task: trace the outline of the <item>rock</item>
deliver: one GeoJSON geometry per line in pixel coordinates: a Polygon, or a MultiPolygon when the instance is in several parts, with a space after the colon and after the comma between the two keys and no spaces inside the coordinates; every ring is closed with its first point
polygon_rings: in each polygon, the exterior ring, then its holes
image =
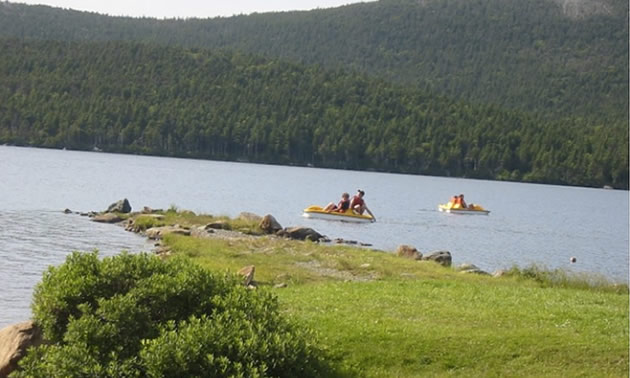
{"type": "Polygon", "coordinates": [[[142,213],[134,218],[132,217],[128,219],[125,225],[125,230],[131,232],[140,233],[144,232],[146,225],[147,221],[149,221],[157,227],[159,226],[161,222],[165,220],[165,216],[161,214],[142,214],[142,213]]]}
{"type": "Polygon", "coordinates": [[[365,264],[361,264],[360,267],[363,268],[368,268],[372,265],[368,263],[363,263],[365,264]]]}
{"type": "Polygon", "coordinates": [[[257,222],[261,222],[263,218],[263,217],[260,216],[256,214],[248,212],[241,212],[238,217],[240,219],[248,221],[257,222]]]}
{"type": "Polygon", "coordinates": [[[290,228],[286,228],[277,232],[277,235],[285,237],[292,239],[299,240],[319,241],[321,239],[325,237],[316,231],[310,228],[304,227],[292,227],[290,228]]]}
{"type": "MultiPolygon", "coordinates": [[[[346,240],[342,238],[335,238],[334,241],[335,243],[340,244],[356,245],[359,244],[357,241],[353,240],[346,240]]],[[[319,241],[324,241],[328,242],[330,241],[327,237],[323,236],[322,235],[322,240],[319,241]]]]}
{"type": "Polygon", "coordinates": [[[494,277],[501,277],[507,275],[507,272],[504,270],[497,270],[491,275],[494,277]]]}
{"type": "Polygon", "coordinates": [[[427,261],[433,261],[442,265],[446,267],[450,267],[452,263],[452,257],[449,251],[437,251],[422,257],[422,260],[427,261]]]}
{"type": "Polygon", "coordinates": [[[279,283],[273,286],[275,288],[286,288],[288,285],[285,283],[279,283]]]}
{"type": "Polygon", "coordinates": [[[219,220],[208,224],[205,227],[205,229],[212,229],[227,230],[231,230],[232,228],[228,222],[219,220]]]}
{"type": "Polygon", "coordinates": [[[193,237],[200,238],[207,238],[212,234],[216,232],[212,229],[206,229],[205,226],[201,226],[191,229],[191,234],[189,234],[193,237]]]}
{"type": "Polygon", "coordinates": [[[0,377],[6,377],[15,370],[20,359],[24,357],[28,348],[32,346],[39,346],[42,342],[42,333],[39,327],[35,325],[31,320],[26,322],[20,323],[8,326],[0,330],[0,377]]]}
{"type": "Polygon", "coordinates": [[[191,232],[190,229],[184,228],[178,225],[173,226],[153,227],[146,230],[145,233],[148,238],[156,240],[159,239],[168,234],[177,234],[181,235],[190,236],[191,232]]]}
{"type": "Polygon", "coordinates": [[[120,200],[110,205],[106,211],[107,213],[114,212],[123,213],[127,213],[131,212],[131,206],[128,200],[126,198],[122,200],[120,200]]]}
{"type": "Polygon", "coordinates": [[[139,229],[135,227],[133,219],[129,218],[124,225],[124,229],[127,231],[132,232],[139,232],[139,229]]]}
{"type": "Polygon", "coordinates": [[[106,213],[104,214],[95,215],[95,216],[91,218],[92,221],[102,223],[117,223],[122,221],[123,219],[116,214],[114,213],[106,213]]]}
{"type": "Polygon", "coordinates": [[[143,214],[142,217],[144,217],[161,221],[165,219],[165,216],[162,214],[143,214]]]}
{"type": "Polygon", "coordinates": [[[159,257],[166,257],[171,255],[171,249],[167,246],[158,245],[154,250],[154,253],[159,257]]]}
{"type": "Polygon", "coordinates": [[[480,269],[472,269],[470,270],[466,270],[460,271],[460,273],[465,274],[473,274],[486,275],[490,275],[489,273],[484,271],[480,269]]]}
{"type": "Polygon", "coordinates": [[[254,265],[251,265],[244,267],[238,271],[238,274],[243,276],[244,278],[244,286],[249,287],[253,281],[255,271],[255,267],[254,265]]]}
{"type": "Polygon", "coordinates": [[[397,249],[396,254],[400,257],[409,258],[415,260],[421,260],[423,257],[422,253],[418,251],[415,247],[408,245],[400,245],[397,249]]]}
{"type": "Polygon", "coordinates": [[[476,265],[467,263],[464,263],[459,265],[454,269],[457,271],[474,270],[479,269],[476,265]]]}
{"type": "Polygon", "coordinates": [[[456,266],[456,271],[458,271],[461,273],[471,273],[483,275],[490,275],[490,274],[482,270],[478,267],[473,264],[462,264],[457,267],[456,266]]]}
{"type": "Polygon", "coordinates": [[[271,214],[266,214],[262,219],[259,224],[259,226],[264,232],[268,234],[272,234],[277,233],[277,232],[282,230],[282,226],[279,223],[271,214]]]}
{"type": "Polygon", "coordinates": [[[63,212],[66,214],[71,214],[72,212],[70,209],[66,208],[63,212]]]}

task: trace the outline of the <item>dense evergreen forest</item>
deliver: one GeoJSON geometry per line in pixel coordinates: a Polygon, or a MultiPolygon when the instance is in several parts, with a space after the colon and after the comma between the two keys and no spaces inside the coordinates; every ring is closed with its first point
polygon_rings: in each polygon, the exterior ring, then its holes
{"type": "Polygon", "coordinates": [[[337,69],[342,67],[367,73],[392,81],[425,89],[467,102],[489,104],[536,113],[545,118],[581,117],[600,124],[628,120],[628,4],[627,0],[384,0],[329,9],[300,12],[271,13],[211,19],[167,20],[123,18],[37,6],[0,2],[0,36],[23,38],[85,41],[129,40],[189,47],[230,49],[276,59],[280,58],[337,69]]]}
{"type": "Polygon", "coordinates": [[[75,149],[99,149],[118,152],[305,165],[351,169],[371,169],[387,171],[592,186],[610,185],[628,189],[628,127],[625,121],[598,124],[583,118],[549,119],[515,110],[505,110],[493,105],[472,105],[352,71],[334,70],[223,50],[191,49],[134,42],[60,42],[0,38],[0,143],[75,149]]]}

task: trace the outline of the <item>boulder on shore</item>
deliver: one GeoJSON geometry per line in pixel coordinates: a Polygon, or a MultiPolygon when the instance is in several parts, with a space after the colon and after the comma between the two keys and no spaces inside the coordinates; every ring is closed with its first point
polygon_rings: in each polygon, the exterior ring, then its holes
{"type": "Polygon", "coordinates": [[[106,211],[108,213],[114,212],[123,213],[130,213],[132,208],[128,200],[126,198],[122,200],[120,200],[110,205],[106,211]]]}
{"type": "Polygon", "coordinates": [[[400,245],[397,249],[396,254],[400,257],[409,258],[415,260],[421,260],[423,257],[422,253],[415,248],[415,247],[408,245],[400,245]]]}
{"type": "Polygon", "coordinates": [[[172,226],[154,227],[150,228],[145,231],[146,236],[150,239],[155,240],[159,240],[164,236],[168,234],[175,234],[187,236],[191,236],[191,229],[182,227],[177,224],[172,226]]]}
{"type": "Polygon", "coordinates": [[[321,235],[316,231],[310,228],[304,227],[292,227],[290,228],[286,228],[277,232],[277,235],[280,236],[286,237],[291,239],[300,240],[318,241],[321,239],[325,239],[325,236],[321,235]]]}
{"type": "Polygon", "coordinates": [[[95,216],[91,218],[92,221],[102,223],[117,223],[122,221],[123,219],[116,214],[114,213],[106,213],[104,214],[95,215],[95,216]]]}
{"type": "Polygon", "coordinates": [[[232,228],[228,222],[222,220],[218,220],[211,223],[208,223],[205,227],[205,229],[224,230],[231,230],[232,228]]]}
{"type": "Polygon", "coordinates": [[[254,265],[250,265],[244,267],[238,271],[239,275],[243,276],[244,280],[244,286],[248,287],[253,281],[255,271],[255,267],[254,265]]]}
{"type": "Polygon", "coordinates": [[[26,354],[27,349],[32,346],[39,346],[42,342],[42,333],[40,328],[31,321],[28,321],[8,326],[0,330],[0,377],[6,377],[17,368],[19,360],[23,358],[26,354]]]}
{"type": "Polygon", "coordinates": [[[243,220],[255,222],[260,222],[264,218],[256,214],[249,212],[241,212],[238,217],[238,218],[243,220]]]}
{"type": "Polygon", "coordinates": [[[490,274],[482,270],[478,267],[476,265],[472,264],[465,263],[460,265],[456,267],[456,271],[460,272],[461,273],[472,273],[482,275],[488,275],[490,274]]]}
{"type": "Polygon", "coordinates": [[[264,232],[268,234],[272,234],[277,233],[277,232],[282,230],[282,226],[279,223],[271,214],[268,214],[264,216],[260,222],[259,226],[264,232]]]}
{"type": "Polygon", "coordinates": [[[423,257],[422,260],[427,261],[433,261],[446,267],[450,267],[452,263],[452,257],[450,252],[448,251],[437,251],[423,257]]]}

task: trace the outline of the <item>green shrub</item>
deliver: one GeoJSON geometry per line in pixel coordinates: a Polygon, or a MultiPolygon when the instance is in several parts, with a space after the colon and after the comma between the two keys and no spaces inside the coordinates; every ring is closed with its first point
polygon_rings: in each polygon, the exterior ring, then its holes
{"type": "Polygon", "coordinates": [[[61,266],[49,268],[35,289],[33,307],[35,321],[42,327],[45,338],[51,343],[32,350],[20,363],[22,370],[13,375],[18,377],[47,376],[87,376],[94,377],[117,376],[153,376],[157,377],[214,376],[312,376],[331,375],[325,364],[323,352],[313,343],[313,336],[282,317],[275,298],[263,290],[248,291],[234,277],[211,273],[183,258],[162,261],[149,254],[132,255],[127,253],[99,260],[96,252],[90,253],[74,252],[61,266]]]}

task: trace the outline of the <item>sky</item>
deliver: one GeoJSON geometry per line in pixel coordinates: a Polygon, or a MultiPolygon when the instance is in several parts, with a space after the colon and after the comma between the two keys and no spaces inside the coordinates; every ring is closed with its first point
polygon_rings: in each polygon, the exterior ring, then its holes
{"type": "Polygon", "coordinates": [[[361,1],[355,0],[226,0],[111,0],[12,0],[9,2],[32,4],[42,4],[55,7],[94,12],[116,16],[121,16],[165,18],[209,18],[221,16],[226,17],[234,15],[278,11],[301,10],[336,7],[361,1]]]}

